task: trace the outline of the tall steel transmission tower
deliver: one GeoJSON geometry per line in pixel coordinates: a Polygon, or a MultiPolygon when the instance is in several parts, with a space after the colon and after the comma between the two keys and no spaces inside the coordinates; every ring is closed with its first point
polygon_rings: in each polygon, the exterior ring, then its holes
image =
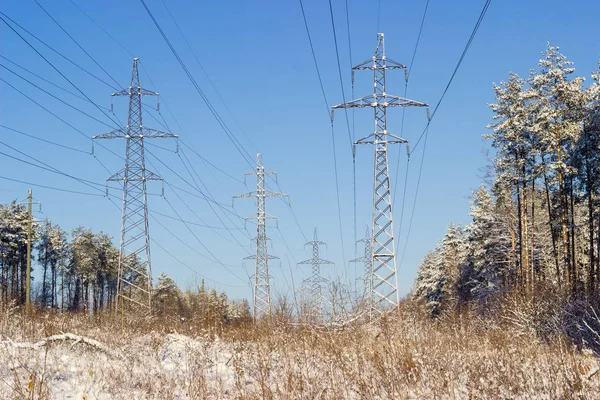
{"type": "Polygon", "coordinates": [[[146,127],[142,124],[142,96],[158,96],[158,93],[140,87],[138,67],[139,58],[134,58],[130,87],[113,94],[111,96],[129,96],[129,104],[128,123],[126,128],[120,128],[105,134],[94,136],[93,139],[126,139],[126,155],[124,169],[107,179],[109,181],[123,181],[122,212],[117,292],[122,305],[127,300],[151,311],[152,283],[146,184],[147,181],[162,180],[159,176],[145,168],[144,147],[144,140],[158,138],[174,138],[178,136],[146,127]]]}
{"type": "Polygon", "coordinates": [[[366,230],[365,237],[357,241],[360,243],[364,243],[364,256],[350,261],[352,263],[359,263],[359,262],[364,264],[364,270],[363,277],[359,280],[363,280],[363,292],[362,296],[365,302],[367,310],[371,309],[370,299],[372,284],[372,265],[373,267],[372,258],[372,241],[370,229],[367,225],[366,230]]]}
{"type": "Polygon", "coordinates": [[[391,95],[386,92],[386,70],[407,69],[405,66],[386,57],[384,49],[384,33],[378,33],[378,43],[372,58],[352,68],[352,80],[354,80],[354,70],[372,70],[374,74],[374,92],[372,96],[368,96],[332,107],[332,119],[334,110],[338,108],[359,108],[372,107],[374,111],[374,132],[367,136],[356,141],[353,145],[371,144],[375,146],[374,163],[374,177],[372,227],[372,242],[371,257],[372,261],[371,296],[371,310],[377,310],[381,312],[386,306],[396,306],[399,302],[397,271],[395,251],[392,206],[388,165],[388,144],[403,144],[407,141],[387,131],[386,114],[387,107],[405,107],[409,106],[428,107],[427,104],[391,95]]]}
{"type": "Polygon", "coordinates": [[[327,281],[321,277],[320,270],[320,266],[323,264],[334,264],[333,262],[321,259],[319,252],[319,246],[326,246],[326,243],[318,240],[317,235],[317,229],[315,226],[313,241],[307,242],[304,246],[312,246],[312,257],[311,259],[299,262],[298,265],[312,265],[312,276],[304,281],[308,286],[308,317],[313,321],[320,320],[323,312],[323,303],[322,284],[327,281]]]}
{"type": "Polygon", "coordinates": [[[288,195],[268,190],[265,189],[265,177],[268,175],[276,175],[276,173],[265,169],[262,162],[262,157],[260,153],[257,156],[256,171],[246,173],[244,177],[256,175],[256,190],[254,191],[234,196],[234,198],[255,198],[257,209],[256,216],[248,218],[257,220],[257,234],[255,238],[256,247],[256,251],[255,255],[244,258],[247,259],[255,259],[255,264],[253,306],[254,318],[257,318],[271,315],[270,279],[268,261],[279,258],[268,254],[267,247],[266,221],[275,219],[277,218],[266,213],[266,197],[288,197],[288,195]]]}

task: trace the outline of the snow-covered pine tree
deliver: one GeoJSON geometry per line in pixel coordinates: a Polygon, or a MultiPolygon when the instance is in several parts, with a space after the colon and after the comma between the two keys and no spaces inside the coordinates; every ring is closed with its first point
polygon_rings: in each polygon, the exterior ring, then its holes
{"type": "Polygon", "coordinates": [[[156,312],[162,315],[169,315],[171,316],[178,315],[180,298],[181,298],[181,293],[177,285],[173,279],[163,272],[159,277],[153,291],[153,298],[154,308],[156,312]]]}
{"type": "Polygon", "coordinates": [[[482,185],[478,190],[474,191],[470,214],[474,220],[466,229],[468,236],[468,262],[466,267],[463,271],[462,284],[467,296],[476,300],[486,299],[492,294],[498,292],[504,276],[508,273],[507,267],[509,263],[508,259],[511,249],[511,243],[508,228],[499,217],[492,194],[482,185]]]}
{"type": "Polygon", "coordinates": [[[583,108],[582,84],[584,80],[581,76],[569,79],[575,70],[573,63],[560,53],[558,47],[553,47],[548,43],[546,50],[543,54],[544,58],[539,61],[540,70],[529,78],[531,97],[535,106],[533,112],[534,122],[532,129],[539,139],[539,151],[541,155],[550,179],[555,178],[556,192],[555,205],[560,227],[558,238],[557,253],[562,269],[559,275],[575,289],[577,280],[573,247],[569,247],[574,239],[574,229],[569,230],[569,186],[572,178],[576,171],[568,165],[569,157],[574,153],[569,151],[581,132],[581,121],[573,111],[583,108]]]}
{"type": "Polygon", "coordinates": [[[443,264],[441,254],[441,243],[435,249],[427,253],[419,266],[416,278],[413,285],[412,298],[424,304],[432,316],[438,316],[442,309],[443,303],[445,296],[445,288],[447,280],[446,271],[443,264]]]}
{"type": "Polygon", "coordinates": [[[442,241],[441,255],[446,277],[446,286],[447,300],[449,305],[456,306],[466,300],[464,283],[462,282],[463,270],[466,266],[468,251],[468,245],[467,236],[462,226],[451,223],[448,226],[447,231],[442,241]]]}
{"type": "Polygon", "coordinates": [[[534,190],[530,190],[529,183],[535,184],[534,166],[536,159],[535,145],[538,141],[532,129],[531,112],[532,108],[531,101],[532,93],[524,89],[525,83],[517,74],[511,73],[508,80],[498,85],[494,85],[496,103],[489,105],[495,113],[493,117],[495,122],[488,125],[488,129],[492,129],[492,133],[483,136],[492,140],[492,146],[497,149],[494,162],[496,170],[496,183],[509,205],[510,210],[516,208],[516,225],[515,245],[512,249],[514,253],[513,257],[520,282],[525,282],[527,273],[530,269],[532,264],[529,255],[529,203],[533,204],[534,190]],[[517,205],[512,205],[514,197],[517,205]]]}

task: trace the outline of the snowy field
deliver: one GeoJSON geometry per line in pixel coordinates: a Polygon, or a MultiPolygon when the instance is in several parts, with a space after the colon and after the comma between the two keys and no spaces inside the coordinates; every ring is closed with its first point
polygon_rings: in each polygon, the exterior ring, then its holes
{"type": "Polygon", "coordinates": [[[478,322],[457,320],[453,324],[433,323],[410,312],[401,313],[401,318],[374,326],[358,326],[335,330],[303,328],[276,322],[268,326],[200,330],[190,324],[167,323],[163,321],[137,321],[137,328],[127,325],[122,333],[118,321],[93,319],[83,316],[36,316],[33,322],[15,311],[3,313],[0,327],[0,399],[345,399],[596,399],[600,398],[600,376],[598,359],[588,350],[579,351],[560,338],[544,344],[533,336],[508,326],[483,326],[478,322]]]}

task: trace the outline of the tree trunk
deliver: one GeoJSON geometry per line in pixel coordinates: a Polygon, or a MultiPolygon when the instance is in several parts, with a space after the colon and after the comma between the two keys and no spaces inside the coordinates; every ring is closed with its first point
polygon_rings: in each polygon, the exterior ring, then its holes
{"type": "MultiPolygon", "coordinates": [[[[523,265],[523,228],[522,207],[521,194],[520,175],[517,163],[516,171],[518,176],[517,183],[517,200],[518,222],[518,245],[519,249],[518,254],[518,266],[519,276],[518,281],[521,286],[524,282],[523,265]]],[[[515,158],[518,163],[518,157],[515,153],[515,158]]]]}
{"type": "Polygon", "coordinates": [[[46,286],[48,264],[46,255],[47,253],[47,249],[46,249],[42,266],[43,268],[42,286],[41,303],[42,307],[45,307],[47,304],[47,284],[46,286]]]}
{"type": "Polygon", "coordinates": [[[586,151],[585,154],[586,192],[587,197],[588,213],[589,246],[589,251],[588,284],[588,294],[590,297],[595,295],[595,272],[594,225],[593,190],[591,171],[589,160],[590,155],[589,148],[589,139],[584,128],[585,146],[586,151]]]}
{"type": "Polygon", "coordinates": [[[570,213],[571,215],[570,222],[571,248],[572,246],[571,252],[572,278],[573,278],[574,286],[573,290],[578,291],[580,286],[579,267],[579,263],[577,259],[576,246],[576,242],[577,240],[575,230],[575,224],[574,201],[573,179],[571,176],[570,181],[570,213]]]}
{"type": "Polygon", "coordinates": [[[531,292],[532,298],[535,294],[535,289],[536,273],[535,268],[536,264],[535,253],[535,201],[536,197],[535,186],[535,177],[532,173],[531,196],[531,230],[531,288],[531,292]]]}
{"type": "MultiPolygon", "coordinates": [[[[567,225],[567,214],[566,216],[567,208],[566,195],[564,187],[564,182],[562,168],[562,155],[560,143],[558,143],[555,149],[557,156],[557,161],[559,165],[558,172],[557,170],[559,185],[559,190],[558,197],[559,195],[560,212],[562,237],[563,257],[565,264],[565,281],[569,284],[573,284],[571,277],[572,274],[569,255],[570,254],[567,225]]],[[[556,139],[558,142],[558,123],[556,123],[556,139]]]]}
{"type": "Polygon", "coordinates": [[[559,288],[561,288],[561,275],[560,270],[558,249],[556,237],[555,232],[552,221],[553,217],[552,208],[550,197],[550,192],[549,185],[547,177],[546,165],[544,156],[542,156],[542,160],[544,181],[548,214],[548,222],[550,229],[552,241],[554,258],[555,259],[556,275],[558,283],[559,288]]]}
{"type": "Polygon", "coordinates": [[[56,304],[55,305],[56,297],[56,263],[54,262],[52,263],[51,264],[51,305],[52,309],[54,309],[56,304]]]}
{"type": "Polygon", "coordinates": [[[527,200],[528,202],[527,193],[527,186],[525,174],[525,166],[523,163],[521,175],[522,189],[523,213],[522,222],[523,220],[523,247],[522,251],[523,255],[523,264],[522,268],[524,276],[524,288],[526,292],[528,288],[531,277],[529,273],[529,252],[528,245],[529,241],[528,216],[527,210],[528,210],[527,200]]]}
{"type": "Polygon", "coordinates": [[[64,269],[64,265],[61,270],[61,312],[65,311],[64,310],[64,276],[65,274],[64,269]]]}
{"type": "MultiPolygon", "coordinates": [[[[509,217],[511,240],[511,250],[512,248],[511,257],[511,268],[510,272],[516,274],[517,268],[517,262],[516,241],[514,229],[514,215],[513,208],[512,191],[511,187],[511,195],[508,200],[509,208],[509,217]]],[[[509,276],[507,280],[512,284],[513,284],[512,280],[512,276],[509,276]]]]}

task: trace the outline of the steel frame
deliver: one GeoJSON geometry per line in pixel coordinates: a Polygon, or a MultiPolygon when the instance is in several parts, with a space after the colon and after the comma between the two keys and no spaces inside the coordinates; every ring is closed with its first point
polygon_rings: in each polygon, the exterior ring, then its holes
{"type": "Polygon", "coordinates": [[[367,96],[338,105],[332,107],[332,120],[334,110],[340,108],[363,108],[370,107],[374,109],[374,132],[367,136],[356,141],[353,145],[371,144],[375,146],[374,163],[374,173],[371,256],[372,262],[369,287],[370,293],[369,315],[372,319],[372,311],[382,312],[386,307],[398,305],[399,301],[397,270],[395,252],[393,220],[388,161],[388,144],[402,144],[408,141],[387,131],[386,112],[387,107],[428,107],[428,105],[420,102],[391,95],[386,93],[386,70],[406,69],[406,66],[385,57],[384,33],[377,33],[378,41],[373,57],[352,68],[352,80],[356,70],[372,70],[374,74],[374,90],[373,95],[367,96]]]}

